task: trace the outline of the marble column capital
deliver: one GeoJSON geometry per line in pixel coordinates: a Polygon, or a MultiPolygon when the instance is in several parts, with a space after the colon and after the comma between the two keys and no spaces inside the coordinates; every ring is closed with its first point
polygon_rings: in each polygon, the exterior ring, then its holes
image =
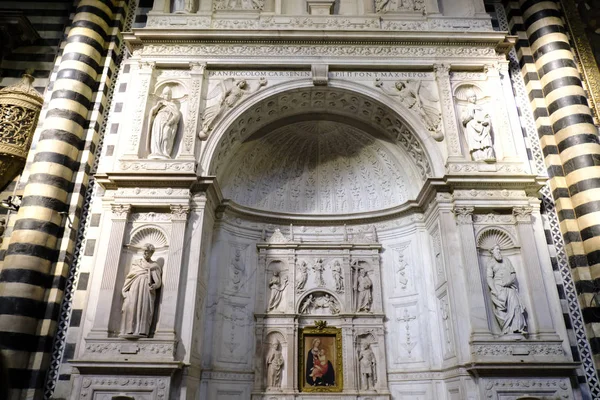
{"type": "Polygon", "coordinates": [[[533,210],[533,207],[529,206],[516,206],[518,207],[513,207],[513,215],[514,215],[517,222],[518,223],[532,223],[531,218],[533,210]]]}
{"type": "Polygon", "coordinates": [[[434,72],[435,70],[436,77],[446,77],[449,75],[450,69],[450,65],[441,63],[439,64],[434,64],[433,66],[434,72]]]}
{"type": "Polygon", "coordinates": [[[170,216],[172,221],[186,221],[190,210],[190,207],[187,205],[171,205],[170,208],[171,212],[170,216]]]}
{"type": "Polygon", "coordinates": [[[131,205],[129,204],[111,204],[112,219],[115,220],[126,220],[128,216],[131,211],[131,205]]]}
{"type": "Polygon", "coordinates": [[[474,207],[454,207],[453,212],[459,225],[470,224],[474,223],[473,222],[473,218],[472,216],[474,211],[474,207]]]}

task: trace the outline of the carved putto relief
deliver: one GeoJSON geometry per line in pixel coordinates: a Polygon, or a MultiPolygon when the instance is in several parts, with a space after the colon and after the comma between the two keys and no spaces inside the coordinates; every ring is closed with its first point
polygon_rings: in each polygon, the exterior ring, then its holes
{"type": "Polygon", "coordinates": [[[340,313],[341,311],[340,305],[336,298],[325,292],[314,292],[307,295],[300,303],[299,313],[306,315],[335,315],[340,313]]]}
{"type": "Polygon", "coordinates": [[[135,260],[132,264],[123,284],[122,293],[124,299],[122,311],[121,332],[120,336],[126,338],[132,338],[132,339],[149,336],[153,318],[155,298],[157,289],[161,288],[162,280],[162,267],[155,261],[151,259],[155,251],[155,248],[151,243],[144,244],[143,258],[135,260]]]}
{"type": "MultiPolygon", "coordinates": [[[[213,127],[215,122],[244,98],[249,95],[256,92],[261,88],[268,84],[266,78],[261,78],[257,80],[252,80],[228,78],[220,81],[218,86],[213,89],[207,96],[207,102],[219,96],[219,100],[211,105],[206,107],[202,120],[202,130],[199,134],[199,138],[203,140],[207,139],[209,134],[213,127]]],[[[232,1],[226,1],[228,4],[232,1]]]]}
{"type": "Polygon", "coordinates": [[[455,95],[460,108],[460,119],[471,159],[474,161],[495,162],[496,158],[493,143],[491,118],[483,103],[483,92],[476,85],[463,85],[458,88],[455,95]]]}
{"type": "Polygon", "coordinates": [[[178,104],[173,99],[171,86],[165,86],[161,92],[160,99],[150,111],[149,116],[150,136],[149,134],[150,146],[150,150],[149,159],[171,159],[175,140],[181,115],[178,104]]]}
{"type": "Polygon", "coordinates": [[[390,89],[385,86],[385,82],[377,78],[374,85],[379,88],[385,93],[390,96],[399,98],[399,102],[404,106],[417,114],[435,140],[439,141],[443,140],[443,134],[441,130],[441,113],[439,109],[439,99],[432,89],[428,88],[426,83],[419,80],[397,81],[394,85],[394,89],[390,89]]]}

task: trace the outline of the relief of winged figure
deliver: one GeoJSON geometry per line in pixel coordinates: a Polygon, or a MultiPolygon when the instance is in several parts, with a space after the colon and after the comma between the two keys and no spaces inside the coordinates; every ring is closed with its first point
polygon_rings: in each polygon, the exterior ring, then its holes
{"type": "Polygon", "coordinates": [[[424,123],[434,140],[439,141],[443,140],[443,134],[441,130],[441,113],[434,103],[439,102],[439,98],[424,86],[420,80],[397,81],[394,85],[395,90],[390,90],[384,86],[384,81],[377,78],[375,82],[375,86],[381,89],[385,94],[395,97],[400,97],[400,103],[417,114],[424,123]]]}
{"type": "Polygon", "coordinates": [[[250,82],[245,79],[241,79],[237,80],[233,78],[228,78],[221,81],[219,85],[212,90],[208,95],[206,99],[208,101],[220,95],[220,100],[216,103],[206,108],[202,120],[202,129],[198,136],[202,140],[207,139],[210,132],[213,128],[215,121],[239,103],[246,96],[256,92],[261,88],[267,84],[266,78],[261,78],[254,82],[250,82]]]}

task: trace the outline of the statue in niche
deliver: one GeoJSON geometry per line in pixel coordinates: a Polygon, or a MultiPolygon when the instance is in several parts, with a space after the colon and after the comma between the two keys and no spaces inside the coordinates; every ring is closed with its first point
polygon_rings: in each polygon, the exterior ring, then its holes
{"type": "Polygon", "coordinates": [[[323,278],[324,267],[322,259],[317,259],[315,263],[312,268],[316,275],[316,279],[318,287],[324,287],[326,286],[325,282],[323,278]]]}
{"type": "Polygon", "coordinates": [[[468,104],[461,116],[462,123],[465,129],[465,134],[471,156],[474,161],[495,162],[496,160],[491,133],[491,122],[490,115],[481,106],[477,104],[477,95],[473,89],[467,89],[466,94],[468,104]]]}
{"type": "Polygon", "coordinates": [[[434,140],[439,141],[443,140],[443,134],[441,130],[441,112],[434,106],[429,104],[440,102],[437,97],[423,86],[421,80],[396,81],[394,85],[396,90],[389,90],[384,86],[384,82],[378,78],[375,82],[375,86],[379,88],[387,95],[400,98],[400,102],[407,108],[411,110],[417,114],[425,124],[434,140]]]}
{"type": "Polygon", "coordinates": [[[146,337],[149,335],[153,317],[156,290],[160,288],[162,283],[162,271],[160,265],[151,259],[155,249],[152,244],[144,244],[143,258],[137,260],[132,263],[130,270],[126,277],[122,290],[124,301],[122,311],[122,318],[121,337],[132,338],[146,337]]]}
{"type": "Polygon", "coordinates": [[[276,341],[275,344],[274,349],[269,355],[266,360],[267,368],[267,387],[272,388],[280,388],[282,379],[282,372],[284,364],[284,360],[281,349],[281,345],[279,341],[276,341]]]}
{"type": "Polygon", "coordinates": [[[363,268],[359,268],[357,261],[353,265],[353,269],[355,269],[355,278],[353,288],[355,293],[356,303],[356,312],[370,312],[372,304],[372,291],[373,285],[372,281],[368,275],[367,271],[363,268]]]}
{"type": "Polygon", "coordinates": [[[244,78],[236,81],[232,78],[228,78],[221,81],[221,84],[211,91],[207,97],[207,101],[221,94],[219,102],[206,108],[202,120],[202,130],[199,135],[200,140],[207,139],[215,121],[219,117],[228,109],[232,109],[238,102],[246,96],[256,92],[262,87],[267,84],[267,80],[263,78],[258,79],[258,86],[252,88],[250,84],[244,78]]]}
{"type": "Polygon", "coordinates": [[[245,272],[245,268],[244,264],[241,260],[241,253],[239,249],[236,249],[234,259],[231,263],[231,279],[232,287],[234,291],[239,291],[242,285],[242,280],[245,272]]]}
{"type": "Polygon", "coordinates": [[[303,291],[308,278],[308,267],[307,262],[303,261],[300,266],[298,279],[296,285],[296,290],[299,292],[303,291]]]}
{"type": "Polygon", "coordinates": [[[495,315],[501,327],[502,334],[527,334],[527,329],[525,315],[525,308],[520,299],[517,286],[516,272],[510,261],[502,256],[499,245],[495,245],[490,251],[492,257],[487,264],[487,282],[489,287],[495,315]]]}
{"type": "Polygon", "coordinates": [[[269,286],[271,293],[268,307],[267,311],[272,311],[278,307],[282,299],[284,290],[287,286],[288,282],[287,276],[284,280],[282,284],[281,279],[279,271],[274,271],[272,277],[269,282],[269,286]]]}
{"type": "Polygon", "coordinates": [[[167,86],[163,90],[161,94],[161,99],[150,111],[151,132],[150,139],[150,148],[151,152],[148,159],[170,159],[178,126],[181,116],[178,105],[172,99],[172,92],[171,88],[167,86]]]}
{"type": "Polygon", "coordinates": [[[358,360],[359,364],[360,380],[360,386],[361,390],[374,390],[375,385],[377,381],[376,372],[376,359],[374,354],[370,347],[370,343],[364,343],[361,350],[359,351],[358,360]]]}
{"type": "Polygon", "coordinates": [[[344,285],[343,280],[342,269],[340,264],[339,261],[335,261],[332,267],[332,272],[335,283],[335,289],[337,293],[343,293],[344,291],[344,285]]]}

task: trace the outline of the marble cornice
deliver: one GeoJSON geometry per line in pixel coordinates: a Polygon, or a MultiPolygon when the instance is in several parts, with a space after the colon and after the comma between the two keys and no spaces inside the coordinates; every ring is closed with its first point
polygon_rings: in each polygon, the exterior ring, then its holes
{"type": "Polygon", "coordinates": [[[124,38],[129,46],[138,47],[149,44],[176,44],[180,45],[207,44],[256,44],[281,46],[286,44],[291,45],[363,45],[416,46],[443,46],[459,47],[463,46],[492,48],[501,53],[506,53],[516,44],[516,37],[509,35],[505,32],[445,32],[431,31],[427,32],[363,30],[359,31],[347,30],[326,31],[320,30],[307,31],[303,30],[264,30],[244,29],[232,30],[175,28],[170,27],[165,29],[149,28],[134,29],[132,33],[124,33],[124,38]]]}

